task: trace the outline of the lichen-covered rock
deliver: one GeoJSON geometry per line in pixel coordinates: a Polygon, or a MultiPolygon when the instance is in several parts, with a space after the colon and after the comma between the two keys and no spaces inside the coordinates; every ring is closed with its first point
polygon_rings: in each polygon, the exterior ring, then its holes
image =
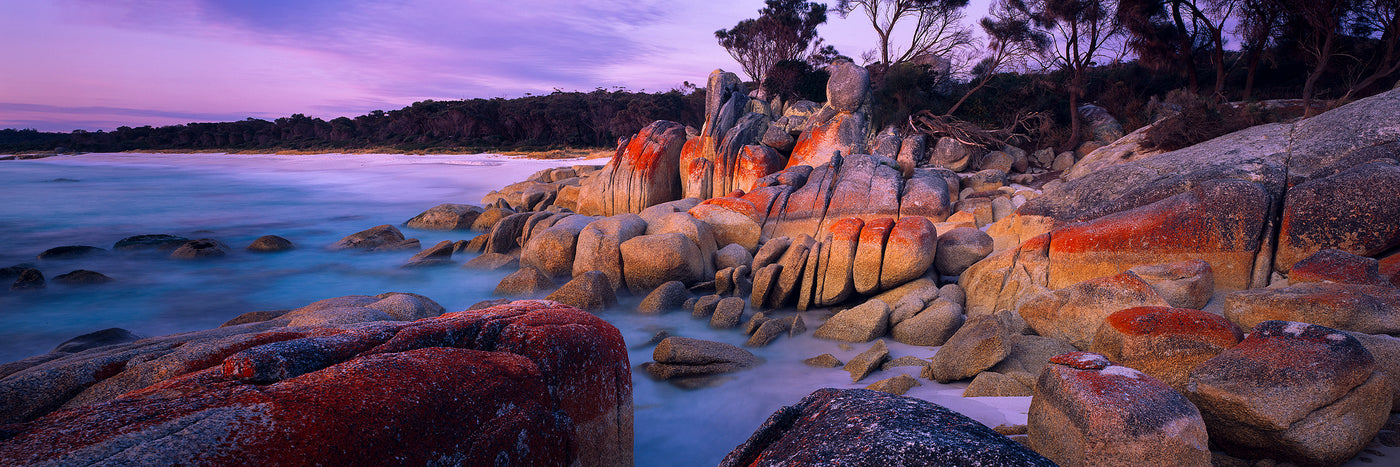
{"type": "Polygon", "coordinates": [[[1289,287],[1257,289],[1235,292],[1226,296],[1224,316],[1243,328],[1250,328],[1268,320],[1298,321],[1346,330],[1371,334],[1400,334],[1400,288],[1319,282],[1298,284],[1289,287]]]}
{"type": "Polygon", "coordinates": [[[1390,286],[1390,282],[1381,276],[1377,259],[1356,255],[1328,247],[1319,251],[1295,263],[1289,273],[1288,278],[1289,284],[1297,284],[1313,282],[1333,282],[1363,285],[1390,286]]]}
{"type": "Polygon", "coordinates": [[[923,216],[901,217],[891,228],[880,265],[879,290],[887,290],[924,276],[934,264],[936,259],[938,236],[932,222],[923,216]]]}
{"type": "Polygon", "coordinates": [[[842,112],[800,134],[786,167],[805,165],[814,167],[828,163],[836,155],[846,156],[865,153],[865,133],[869,124],[867,116],[862,113],[848,113],[842,112]]]}
{"type": "Polygon", "coordinates": [[[1203,183],[1188,191],[1144,206],[1057,229],[1051,235],[1048,288],[1056,289],[1089,279],[1118,273],[1134,266],[1197,259],[1203,259],[1211,265],[1216,286],[1236,290],[1248,288],[1254,281],[1255,258],[1263,242],[1262,233],[1271,202],[1268,191],[1258,184],[1240,180],[1223,180],[1203,183]]]}
{"type": "Polygon", "coordinates": [[[66,369],[125,363],[125,371],[97,379],[107,396],[73,404],[39,419],[7,426],[7,441],[0,445],[0,457],[19,464],[214,464],[243,462],[253,457],[272,464],[337,463],[341,464],[462,462],[466,464],[523,463],[612,465],[631,462],[632,448],[630,368],[621,336],[611,325],[582,311],[548,302],[517,303],[412,322],[312,328],[279,328],[284,320],[153,338],[91,350],[20,372],[0,381],[9,386],[66,369]]]}
{"type": "Polygon", "coordinates": [[[480,207],[472,205],[447,203],[435,206],[412,218],[405,223],[405,227],[427,230],[470,230],[484,210],[480,207]]]}
{"type": "Polygon", "coordinates": [[[1054,357],[1037,381],[1027,423],[1030,445],[1035,451],[1063,466],[1118,465],[1145,465],[1169,461],[1174,465],[1211,466],[1206,426],[1199,411],[1189,400],[1164,383],[1129,367],[1116,365],[1097,353],[1075,352],[1054,357]]]}
{"type": "Polygon", "coordinates": [[[680,175],[680,158],[682,147],[686,141],[685,125],[674,122],[658,120],[639,131],[599,172],[588,178],[581,188],[578,212],[585,215],[608,216],[625,213],[637,213],[649,206],[682,198],[680,175]]]}
{"type": "MultiPolygon", "coordinates": [[[[1373,256],[1400,245],[1400,166],[1393,159],[1374,161],[1356,166],[1331,176],[1311,180],[1289,188],[1284,207],[1275,268],[1282,271],[1291,269],[1295,263],[1323,249],[1331,248],[1362,256],[1373,256]]],[[[1392,151],[1387,157],[1396,158],[1392,151]]]]}
{"type": "Polygon", "coordinates": [[[1018,313],[1039,335],[1064,339],[1083,351],[1091,348],[1095,334],[1108,316],[1121,310],[1142,306],[1154,306],[1165,307],[1169,304],[1158,295],[1151,286],[1130,272],[1086,281],[1049,293],[1043,293],[1028,300],[1017,309],[1018,313]]]}
{"type": "Polygon", "coordinates": [[[815,296],[818,305],[832,305],[840,303],[855,294],[853,275],[854,271],[854,261],[861,231],[865,223],[859,218],[846,218],[834,223],[823,242],[824,246],[821,263],[821,291],[819,296],[815,296]]]}
{"type": "Polygon", "coordinates": [[[931,402],[864,389],[828,389],[815,391],[794,405],[779,409],[746,441],[730,452],[719,465],[726,466],[815,465],[994,465],[1049,466],[1053,463],[982,424],[931,402]]]}
{"type": "Polygon", "coordinates": [[[760,222],[758,208],[745,199],[725,197],[707,200],[688,211],[690,215],[713,228],[716,244],[738,244],[750,251],[757,249],[760,241],[763,224],[760,222]]]}
{"type": "Polygon", "coordinates": [[[1376,369],[1373,355],[1357,340],[1343,332],[1327,327],[1284,321],[1265,321],[1256,326],[1242,342],[1191,370],[1187,395],[1199,408],[1209,428],[1211,441],[1233,456],[1247,458],[1270,458],[1307,465],[1338,465],[1360,452],[1386,421],[1394,394],[1387,377],[1376,369]]]}
{"type": "Polygon", "coordinates": [[[1221,316],[1200,310],[1164,307],[1137,307],[1116,312],[1107,317],[1095,336],[1090,350],[1124,366],[1136,369],[1165,383],[1180,392],[1185,392],[1189,372],[1194,367],[1238,343],[1243,337],[1239,328],[1221,316]]]}

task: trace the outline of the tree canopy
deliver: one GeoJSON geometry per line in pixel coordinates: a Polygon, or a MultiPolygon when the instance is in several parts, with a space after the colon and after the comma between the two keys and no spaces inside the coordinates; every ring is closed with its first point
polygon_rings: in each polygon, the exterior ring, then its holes
{"type": "Polygon", "coordinates": [[[835,55],[835,48],[823,47],[816,31],[817,26],[827,21],[827,9],[826,4],[796,0],[767,0],[757,19],[744,19],[730,29],[722,29],[714,32],[718,42],[740,65],[753,81],[762,82],[770,69],[779,62],[787,60],[800,60],[807,57],[809,48],[814,48],[813,54],[835,55]]]}

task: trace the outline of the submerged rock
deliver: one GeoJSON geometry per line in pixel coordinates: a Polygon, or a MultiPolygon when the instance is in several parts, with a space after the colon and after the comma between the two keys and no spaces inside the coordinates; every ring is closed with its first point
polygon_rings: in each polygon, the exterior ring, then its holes
{"type": "Polygon", "coordinates": [[[246,249],[255,252],[276,252],[287,251],[295,249],[295,245],[285,238],[275,235],[265,235],[254,240],[246,249]]]}

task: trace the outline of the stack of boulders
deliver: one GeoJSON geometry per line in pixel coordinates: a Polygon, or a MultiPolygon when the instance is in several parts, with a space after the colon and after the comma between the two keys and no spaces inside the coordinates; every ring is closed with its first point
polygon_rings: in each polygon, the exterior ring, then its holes
{"type": "Polygon", "coordinates": [[[351,296],[325,300],[291,311],[248,313],[217,329],[142,339],[116,329],[81,337],[45,354],[0,367],[0,457],[13,464],[226,464],[256,459],[274,464],[429,464],[624,465],[632,462],[632,405],[630,364],[618,329],[586,312],[550,301],[526,301],[444,315],[442,307],[422,296],[390,293],[374,297],[351,296]]]}
{"type": "MultiPolygon", "coordinates": [[[[617,157],[581,184],[578,215],[561,208],[506,214],[491,225],[480,251],[512,258],[543,294],[557,281],[603,276],[612,291],[645,296],[640,311],[651,313],[680,308],[718,328],[742,329],[756,346],[806,329],[805,320],[817,318],[816,338],[876,344],[853,363],[814,357],[812,365],[843,367],[858,380],[893,363],[881,339],[940,348],[931,360],[910,361],[925,379],[969,382],[966,396],[1034,396],[1035,409],[1025,442],[1056,462],[1079,464],[1109,457],[1207,459],[1206,439],[1230,455],[1330,464],[1353,455],[1374,435],[1400,393],[1400,319],[1400,190],[1400,90],[1368,98],[1303,121],[1255,127],[1175,152],[1135,156],[1032,189],[1024,173],[1070,166],[1008,146],[995,150],[869,128],[868,78],[857,66],[834,64],[827,104],[766,102],[723,71],[712,73],[703,130],[658,121],[620,148],[617,157]],[[1325,424],[1348,426],[1348,435],[1320,434],[1325,424]],[[1080,449],[1107,443],[1123,448],[1111,453],[1080,449]],[[1324,374],[1302,368],[1337,367],[1324,374]]],[[[655,376],[706,374],[706,366],[730,372],[754,364],[740,352],[711,350],[716,357],[681,357],[674,350],[658,353],[655,376]]],[[[1098,145],[1123,133],[1101,109],[1085,108],[1098,145]]],[[[871,386],[901,393],[910,383],[890,377],[871,386]]]]}

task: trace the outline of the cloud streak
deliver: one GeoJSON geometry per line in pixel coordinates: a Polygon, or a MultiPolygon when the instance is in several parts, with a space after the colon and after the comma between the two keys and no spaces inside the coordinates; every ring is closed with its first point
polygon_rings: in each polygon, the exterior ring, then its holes
{"type": "MultiPolygon", "coordinates": [[[[685,82],[702,83],[713,68],[739,69],[715,42],[712,32],[757,15],[761,0],[716,0],[702,3],[653,0],[514,0],[506,2],[431,0],[0,0],[0,42],[23,45],[0,48],[0,62],[17,71],[0,77],[0,102],[35,107],[0,107],[0,127],[27,122],[48,130],[97,129],[173,122],[225,119],[229,116],[283,116],[301,112],[326,119],[399,108],[418,100],[504,97],[619,86],[635,90],[664,91],[685,82]]],[[[828,23],[822,34],[851,56],[860,53],[825,31],[841,30],[828,23]]]]}

